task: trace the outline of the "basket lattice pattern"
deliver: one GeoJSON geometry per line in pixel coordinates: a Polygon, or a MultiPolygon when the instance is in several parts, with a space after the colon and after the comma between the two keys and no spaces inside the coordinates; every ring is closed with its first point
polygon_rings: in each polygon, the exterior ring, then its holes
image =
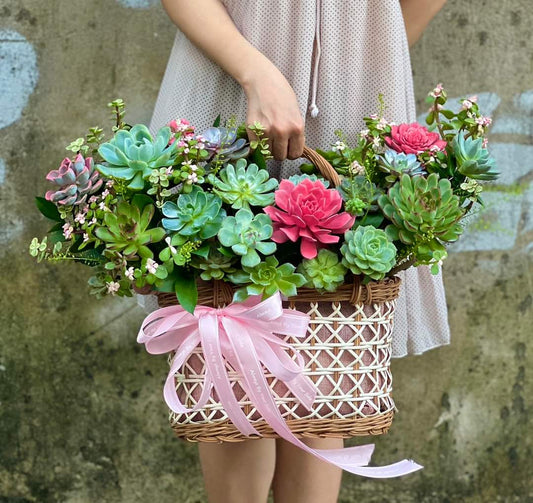
{"type": "MultiPolygon", "coordinates": [[[[388,429],[393,418],[392,379],[390,370],[391,340],[395,299],[370,304],[342,302],[292,302],[287,306],[309,314],[311,318],[306,338],[302,339],[283,337],[286,341],[299,350],[305,361],[304,373],[312,379],[318,391],[312,412],[307,411],[294,399],[285,385],[264,370],[280,412],[295,434],[306,436],[350,436],[385,433],[388,429]]],[[[228,419],[214,392],[209,401],[201,411],[188,414],[170,413],[169,421],[177,435],[192,440],[208,441],[213,440],[238,441],[244,438],[228,419]]],[[[197,348],[176,377],[176,390],[182,401],[188,408],[197,403],[203,385],[204,361],[201,349],[197,348]]],[[[239,383],[239,376],[230,365],[226,364],[233,390],[243,410],[262,436],[277,436],[261,418],[239,383]]]]}

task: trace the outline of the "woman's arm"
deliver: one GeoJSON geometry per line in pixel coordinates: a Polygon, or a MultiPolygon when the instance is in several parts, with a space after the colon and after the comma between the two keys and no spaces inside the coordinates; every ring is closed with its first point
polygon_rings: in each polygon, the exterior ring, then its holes
{"type": "Polygon", "coordinates": [[[209,58],[239,82],[245,91],[248,100],[247,125],[259,120],[266,128],[266,134],[270,139],[271,150],[275,159],[280,160],[287,158],[295,159],[302,155],[304,142],[304,127],[296,96],[292,88],[278,68],[264,55],[245,39],[236,27],[220,0],[160,0],[171,19],[192,43],[198,47],[209,58]]]}
{"type": "Polygon", "coordinates": [[[400,0],[402,10],[408,38],[409,46],[414,45],[418,40],[430,22],[445,4],[446,0],[400,0]]]}

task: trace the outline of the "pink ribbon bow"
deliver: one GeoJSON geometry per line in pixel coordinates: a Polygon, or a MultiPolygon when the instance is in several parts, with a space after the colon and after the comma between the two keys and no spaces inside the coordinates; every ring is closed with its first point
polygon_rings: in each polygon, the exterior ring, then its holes
{"type": "Polygon", "coordinates": [[[197,306],[193,316],[179,305],[159,309],[146,317],[138,334],[137,341],[144,344],[150,354],[161,354],[176,350],[164,388],[164,398],[170,409],[179,414],[194,412],[204,407],[214,389],[228,417],[244,436],[259,435],[242,410],[233,392],[224,361],[229,362],[241,378],[240,384],[260,414],[280,437],[321,459],[354,474],[374,478],[388,478],[404,475],[423,468],[409,459],[383,467],[367,467],[374,448],[373,444],[340,449],[312,449],[296,437],[286,424],[275,402],[264,373],[264,367],[286,385],[293,395],[307,410],[311,410],[317,391],[311,379],[303,374],[304,362],[300,354],[278,335],[287,335],[300,338],[305,336],[310,318],[306,314],[293,310],[283,309],[279,293],[262,301],[260,296],[251,297],[243,303],[235,303],[221,309],[197,306]],[[198,345],[201,346],[205,361],[205,381],[198,403],[191,408],[186,408],[177,395],[174,380],[175,374],[184,364],[198,345]]]}

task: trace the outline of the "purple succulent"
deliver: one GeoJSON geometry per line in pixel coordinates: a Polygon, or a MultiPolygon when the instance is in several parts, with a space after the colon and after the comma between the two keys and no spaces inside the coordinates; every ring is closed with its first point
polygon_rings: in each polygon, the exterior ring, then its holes
{"type": "Polygon", "coordinates": [[[219,158],[227,160],[234,160],[248,156],[250,150],[246,139],[242,138],[237,139],[237,130],[234,128],[218,127],[210,127],[201,135],[205,150],[215,153],[219,158]]]}
{"type": "Polygon", "coordinates": [[[79,153],[74,161],[66,157],[58,169],[50,171],[46,177],[46,179],[56,185],[59,189],[47,191],[45,195],[46,199],[59,205],[67,206],[81,204],[85,202],[87,195],[92,194],[101,188],[103,181],[100,177],[99,172],[94,169],[94,165],[92,157],[85,158],[79,153]]]}

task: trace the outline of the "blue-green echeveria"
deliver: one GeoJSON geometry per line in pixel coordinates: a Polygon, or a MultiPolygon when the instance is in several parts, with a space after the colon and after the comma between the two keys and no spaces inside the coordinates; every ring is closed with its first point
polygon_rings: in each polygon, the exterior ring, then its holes
{"type": "Polygon", "coordinates": [[[375,280],[380,280],[384,278],[386,273],[390,271],[395,264],[396,258],[396,248],[384,231],[370,225],[368,226],[360,226],[354,231],[348,231],[345,235],[345,241],[341,247],[341,253],[343,256],[342,263],[355,274],[362,274],[375,280]]]}
{"type": "Polygon", "coordinates": [[[249,208],[253,206],[265,207],[274,203],[274,191],[278,186],[278,182],[274,178],[270,178],[268,171],[261,169],[255,164],[247,165],[246,159],[239,159],[234,166],[229,164],[219,172],[218,177],[210,174],[209,181],[214,187],[213,192],[219,196],[223,201],[231,205],[233,209],[249,208]]]}
{"type": "Polygon", "coordinates": [[[162,218],[162,225],[168,231],[177,233],[186,240],[194,236],[202,240],[210,238],[217,234],[226,215],[225,210],[221,208],[222,202],[218,197],[209,193],[205,193],[199,186],[194,186],[190,193],[180,195],[176,203],[169,201],[165,202],[162,208],[163,215],[167,218],[162,218]]]}
{"type": "Polygon", "coordinates": [[[416,154],[406,154],[402,152],[401,153],[391,150],[387,150],[383,156],[378,156],[378,165],[379,169],[389,174],[386,178],[386,180],[392,183],[404,173],[411,176],[426,174],[426,171],[418,160],[416,154]]]}
{"type": "Polygon", "coordinates": [[[329,181],[325,179],[322,177],[319,178],[317,175],[313,174],[310,175],[306,174],[296,174],[291,176],[287,179],[290,181],[295,185],[296,185],[307,179],[311,180],[312,181],[316,181],[320,180],[327,189],[329,186],[329,181]]]}
{"type": "Polygon", "coordinates": [[[259,264],[261,261],[258,251],[264,255],[269,255],[275,252],[276,248],[276,244],[270,240],[273,232],[272,222],[269,216],[265,214],[259,214],[254,216],[250,210],[242,209],[237,212],[235,216],[227,217],[224,221],[218,233],[218,237],[220,242],[223,246],[230,247],[234,253],[240,256],[242,265],[248,267],[253,267],[259,264]]]}
{"type": "Polygon", "coordinates": [[[483,147],[483,142],[482,138],[474,139],[471,137],[466,138],[465,133],[461,130],[453,140],[452,146],[457,162],[457,168],[460,173],[470,178],[481,180],[495,180],[499,175],[498,171],[494,171],[495,165],[495,159],[491,157],[487,149],[483,147]]]}
{"type": "Polygon", "coordinates": [[[238,271],[234,266],[237,259],[233,256],[229,257],[214,248],[210,248],[207,258],[199,256],[195,256],[191,262],[191,266],[201,271],[200,278],[206,281],[213,279],[216,280],[221,280],[228,275],[229,275],[238,271]]]}
{"type": "Polygon", "coordinates": [[[97,165],[97,169],[105,176],[130,181],[128,187],[134,190],[143,190],[145,180],[150,177],[152,170],[167,166],[171,166],[174,162],[177,150],[177,142],[168,145],[172,134],[170,127],[161,128],[154,139],[146,126],[139,124],[134,126],[128,131],[123,129],[118,131],[110,141],[101,145],[97,151],[107,163],[97,165]]]}
{"type": "Polygon", "coordinates": [[[228,277],[236,283],[250,282],[251,283],[235,292],[234,301],[243,301],[250,295],[262,295],[267,298],[279,291],[288,297],[297,295],[297,287],[302,286],[305,282],[304,276],[295,272],[295,266],[286,262],[280,266],[278,260],[273,256],[268,256],[264,261],[253,267],[243,267],[243,271],[237,273],[228,277]]]}
{"type": "Polygon", "coordinates": [[[298,272],[302,274],[306,280],[305,287],[314,288],[320,291],[326,291],[331,292],[335,291],[338,287],[344,283],[344,277],[348,270],[345,265],[341,263],[338,256],[335,252],[325,249],[321,249],[316,257],[312,259],[303,259],[298,268],[298,272]]]}

